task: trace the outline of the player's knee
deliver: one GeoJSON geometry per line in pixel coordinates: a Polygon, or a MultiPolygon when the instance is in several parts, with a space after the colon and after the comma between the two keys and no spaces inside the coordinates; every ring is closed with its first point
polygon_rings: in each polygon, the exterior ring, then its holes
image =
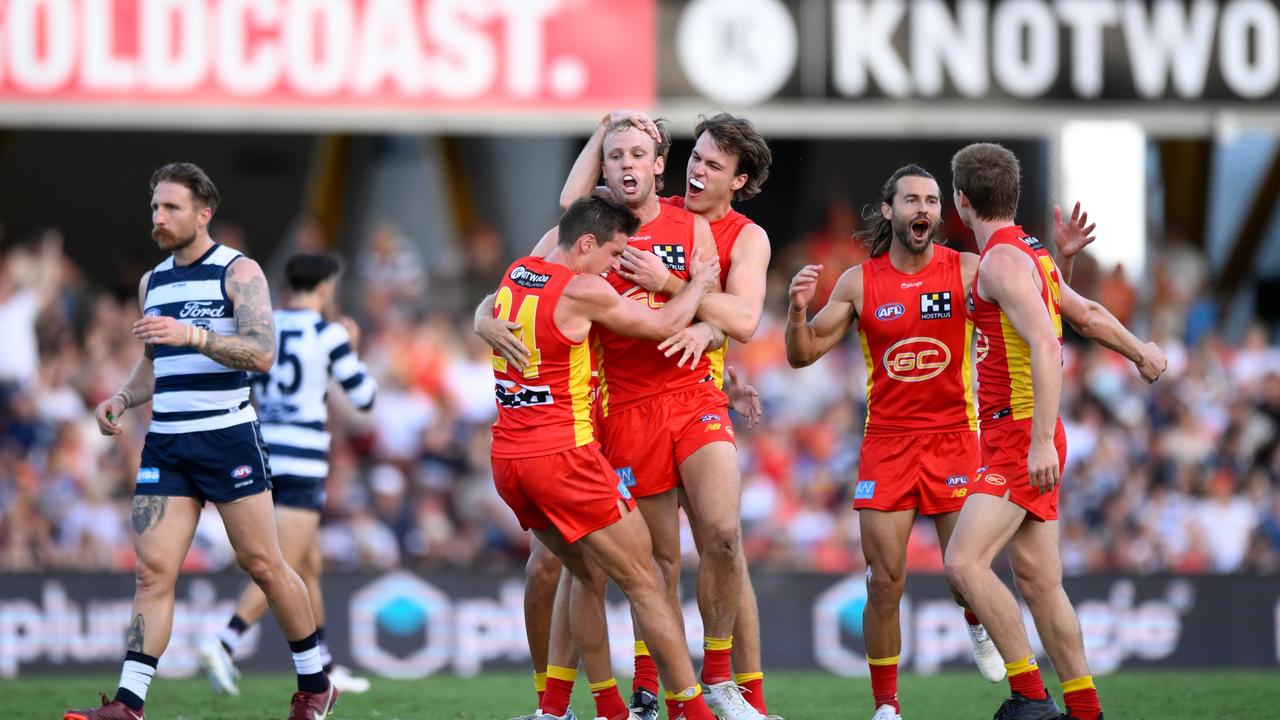
{"type": "Polygon", "coordinates": [[[178,573],[177,568],[144,556],[139,556],[135,569],[136,592],[140,595],[149,595],[171,593],[175,586],[178,573]]]}
{"type": "Polygon", "coordinates": [[[707,524],[703,526],[701,534],[702,538],[702,548],[701,557],[712,562],[735,563],[742,551],[740,527],[737,522],[727,521],[707,524]]]}
{"type": "Polygon", "coordinates": [[[236,557],[238,565],[260,586],[266,586],[274,583],[285,569],[284,564],[280,559],[266,552],[254,550],[243,550],[237,552],[236,557]]]}
{"type": "Polygon", "coordinates": [[[954,594],[967,595],[977,573],[981,571],[980,564],[974,560],[958,553],[948,552],[944,560],[944,572],[954,594]]]}
{"type": "Polygon", "coordinates": [[[885,568],[874,567],[868,574],[867,586],[869,599],[878,603],[889,603],[895,608],[903,595],[905,581],[905,575],[900,571],[895,573],[885,568]]]}
{"type": "Polygon", "coordinates": [[[1034,569],[1029,571],[1025,568],[1020,572],[1015,569],[1015,583],[1019,593],[1028,604],[1034,604],[1059,592],[1061,588],[1061,580],[1050,572],[1045,572],[1034,569]]]}
{"type": "Polygon", "coordinates": [[[548,586],[553,588],[558,583],[562,566],[560,559],[550,552],[542,552],[536,551],[531,553],[526,564],[525,572],[527,585],[548,586]]]}

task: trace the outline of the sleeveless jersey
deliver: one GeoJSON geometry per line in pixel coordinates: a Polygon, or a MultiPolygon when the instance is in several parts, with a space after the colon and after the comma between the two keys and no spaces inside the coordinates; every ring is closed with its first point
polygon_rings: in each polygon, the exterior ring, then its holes
{"type": "MultiPolygon", "coordinates": [[[[150,432],[167,434],[216,430],[255,420],[256,415],[251,405],[248,373],[226,367],[190,347],[154,346],[154,371],[155,381],[150,432]]],[[[144,315],[170,317],[221,335],[235,335],[234,306],[224,289],[228,266],[243,254],[216,242],[200,259],[187,266],[176,266],[172,255],[155,267],[149,279],[144,300],[144,315]]]]}
{"type": "Polygon", "coordinates": [[[277,341],[276,362],[269,373],[254,375],[253,382],[263,437],[270,449],[272,474],[324,479],[328,476],[330,437],[327,427],[327,393],[331,379],[337,381],[357,408],[365,412],[372,407],[376,393],[376,382],[351,347],[347,329],[340,323],[328,323],[315,310],[281,309],[274,312],[277,341]]]}
{"type": "MultiPolygon", "coordinates": [[[[720,219],[710,223],[710,227],[717,250],[720,266],[720,282],[722,290],[727,287],[727,281],[731,266],[732,251],[742,230],[753,223],[751,219],[730,207],[729,212],[720,219]]],[[[725,357],[728,346],[727,342],[722,347],[709,351],[707,355],[713,380],[718,388],[723,388],[724,377],[725,357]]],[[[663,202],[679,208],[685,208],[683,196],[674,196],[662,199],[663,202]]]]}
{"type": "MultiPolygon", "coordinates": [[[[710,379],[710,361],[704,354],[696,368],[677,367],[678,355],[669,358],[657,349],[658,342],[621,336],[601,327],[596,330],[602,356],[599,367],[601,412],[605,416],[657,395],[686,390],[710,379]]],[[[684,280],[689,280],[688,261],[694,251],[694,214],[667,204],[659,204],[660,215],[644,225],[628,241],[630,247],[655,253],[674,275],[684,280]]],[[[648,291],[611,272],[606,278],[623,298],[643,303],[652,309],[661,308],[670,296],[648,291]]]]}
{"type": "Polygon", "coordinates": [[[521,324],[520,338],[531,354],[528,367],[523,373],[494,352],[492,357],[498,418],[493,427],[492,456],[504,458],[536,457],[560,452],[589,444],[594,441],[591,401],[591,354],[588,339],[575,343],[564,336],[555,323],[554,312],[566,285],[576,275],[568,267],[531,256],[518,259],[509,267],[495,297],[495,317],[521,324]]]}
{"type": "Polygon", "coordinates": [[[970,351],[973,328],[961,305],[964,290],[959,252],[935,244],[931,262],[918,274],[904,274],[894,268],[887,253],[863,262],[864,295],[862,310],[858,322],[859,339],[867,369],[867,415],[865,435],[876,436],[977,430],[977,423],[973,400],[973,373],[970,351]]]}
{"type": "MultiPolygon", "coordinates": [[[[1034,402],[1031,375],[1030,349],[997,304],[983,299],[977,292],[978,285],[976,277],[968,301],[969,309],[978,332],[977,344],[979,392],[979,408],[984,426],[1009,419],[1027,419],[1033,416],[1034,402]]],[[[1052,257],[1042,243],[1017,225],[996,230],[987,243],[982,256],[998,245],[1008,245],[1027,255],[1035,265],[1042,278],[1041,297],[1048,311],[1058,342],[1062,344],[1062,324],[1060,302],[1060,277],[1052,257]]]]}

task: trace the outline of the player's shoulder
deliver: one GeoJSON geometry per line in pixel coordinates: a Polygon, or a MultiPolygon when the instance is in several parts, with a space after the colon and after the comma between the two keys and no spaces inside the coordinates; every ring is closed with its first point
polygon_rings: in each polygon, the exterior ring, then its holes
{"type": "Polygon", "coordinates": [[[684,197],[680,195],[671,195],[673,196],[659,197],[659,202],[666,205],[683,209],[685,208],[684,197]]]}
{"type": "Polygon", "coordinates": [[[847,268],[837,280],[832,292],[832,299],[850,300],[862,293],[864,283],[866,262],[847,268]]]}

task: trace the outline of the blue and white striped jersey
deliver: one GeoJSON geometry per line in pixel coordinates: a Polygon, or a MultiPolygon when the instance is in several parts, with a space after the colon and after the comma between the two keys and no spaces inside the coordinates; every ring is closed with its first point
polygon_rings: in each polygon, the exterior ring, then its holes
{"type": "Polygon", "coordinates": [[[327,323],[316,311],[281,309],[274,313],[277,336],[276,361],[269,374],[256,375],[254,382],[262,422],[262,432],[270,453],[272,474],[324,479],[328,475],[330,438],[327,428],[326,396],[330,379],[337,380],[357,409],[368,410],[373,406],[377,384],[351,347],[349,334],[341,323],[327,323]]]}
{"type": "MultiPolygon", "coordinates": [[[[226,367],[190,347],[155,346],[154,351],[155,384],[150,432],[169,434],[215,430],[255,420],[256,415],[251,405],[248,373],[226,367]]],[[[166,316],[220,335],[235,335],[234,306],[225,291],[225,278],[229,264],[242,256],[240,252],[216,243],[199,260],[187,266],[176,266],[172,256],[156,266],[149,279],[144,300],[144,315],[149,316],[166,316]]]]}

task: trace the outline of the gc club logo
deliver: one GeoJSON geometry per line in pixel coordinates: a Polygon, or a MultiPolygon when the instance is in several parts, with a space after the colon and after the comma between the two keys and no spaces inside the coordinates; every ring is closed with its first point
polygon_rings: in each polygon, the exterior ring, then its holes
{"type": "Polygon", "coordinates": [[[904,382],[922,382],[933,378],[940,374],[949,364],[951,357],[950,351],[944,343],[934,338],[918,336],[899,341],[891,346],[885,351],[882,362],[887,374],[892,378],[904,382]]]}
{"type": "Polygon", "coordinates": [[[352,649],[353,658],[362,665],[387,677],[400,679],[419,678],[440,671],[450,662],[454,626],[450,602],[445,594],[416,576],[406,572],[395,572],[381,578],[353,595],[350,608],[352,649]]]}

